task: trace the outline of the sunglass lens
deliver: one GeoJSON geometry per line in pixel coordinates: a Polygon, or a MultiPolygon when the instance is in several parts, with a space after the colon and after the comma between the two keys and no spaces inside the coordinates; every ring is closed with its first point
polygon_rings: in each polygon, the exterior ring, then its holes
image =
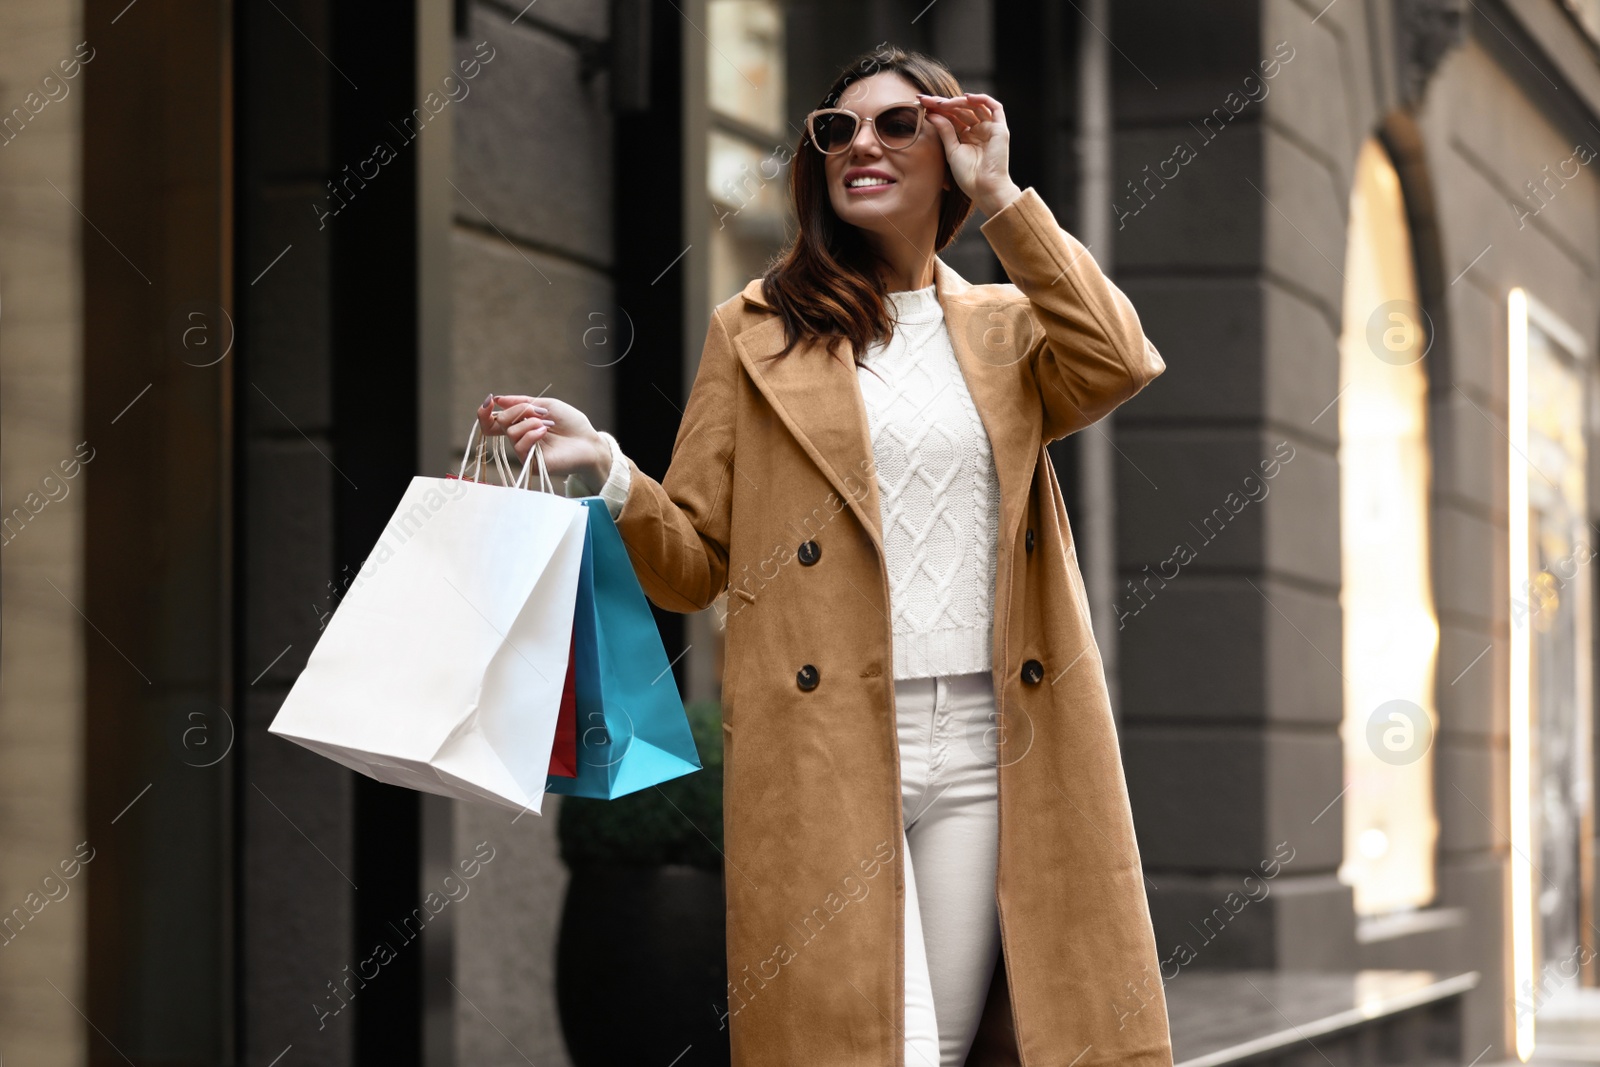
{"type": "Polygon", "coordinates": [[[814,137],[818,148],[825,153],[837,152],[850,144],[854,137],[856,128],[856,120],[851,116],[840,112],[815,116],[813,123],[814,137]]]}
{"type": "Polygon", "coordinates": [[[887,148],[904,148],[914,140],[918,131],[919,112],[917,108],[909,106],[901,106],[888,109],[878,115],[874,121],[877,133],[887,148]]]}

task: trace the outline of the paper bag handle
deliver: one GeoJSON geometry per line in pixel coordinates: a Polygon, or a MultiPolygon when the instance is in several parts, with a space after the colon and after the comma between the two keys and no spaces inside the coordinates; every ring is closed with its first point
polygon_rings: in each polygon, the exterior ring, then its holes
{"type": "MultiPolygon", "coordinates": [[[[493,445],[488,447],[491,460],[500,473],[502,485],[518,488],[526,488],[535,461],[540,473],[540,489],[559,496],[547,469],[540,442],[535,442],[529,459],[524,461],[515,478],[510,473],[509,458],[506,454],[506,436],[494,434],[493,445]]],[[[482,482],[484,453],[489,441],[488,435],[480,436],[480,423],[474,419],[457,477],[464,478],[468,461],[472,457],[474,440],[478,441],[477,462],[473,481],[482,482]]]]}
{"type": "Polygon", "coordinates": [[[473,481],[481,481],[483,468],[483,453],[488,441],[486,437],[479,439],[480,423],[474,419],[457,477],[464,478],[467,464],[472,455],[474,440],[478,440],[477,464],[473,481]]]}
{"type": "MultiPolygon", "coordinates": [[[[536,461],[540,474],[540,490],[552,494],[559,495],[549,474],[542,451],[541,442],[535,441],[529,457],[523,463],[512,485],[519,488],[526,487],[532,467],[536,461]]],[[[495,440],[501,456],[505,455],[506,439],[502,436],[495,440]]],[[[509,457],[505,457],[508,463],[509,457]]]]}
{"type": "Polygon", "coordinates": [[[469,434],[468,444],[457,477],[464,478],[467,463],[472,454],[473,442],[476,437],[478,442],[477,459],[473,480],[482,483],[483,478],[484,454],[487,446],[489,456],[500,475],[500,485],[509,487],[520,483],[520,475],[514,478],[511,473],[504,451],[505,435],[495,435],[493,447],[489,445],[490,439],[488,435],[479,436],[480,424],[475,420],[469,434]]]}

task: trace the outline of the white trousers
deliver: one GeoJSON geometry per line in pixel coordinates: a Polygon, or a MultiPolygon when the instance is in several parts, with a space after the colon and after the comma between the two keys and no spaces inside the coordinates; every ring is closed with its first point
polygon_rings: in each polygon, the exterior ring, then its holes
{"type": "Polygon", "coordinates": [[[905,1067],[961,1067],[974,1040],[1000,949],[996,886],[998,845],[995,701],[991,674],[985,672],[895,681],[906,849],[905,964],[905,1067]]]}

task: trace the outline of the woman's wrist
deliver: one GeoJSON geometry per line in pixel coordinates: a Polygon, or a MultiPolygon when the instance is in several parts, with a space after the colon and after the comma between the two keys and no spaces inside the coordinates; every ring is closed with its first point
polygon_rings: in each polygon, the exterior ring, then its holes
{"type": "Polygon", "coordinates": [[[1013,181],[1008,180],[1004,186],[994,191],[987,191],[974,198],[974,205],[987,217],[992,217],[1022,195],[1024,190],[1013,181]]]}
{"type": "Polygon", "coordinates": [[[595,454],[595,460],[581,472],[582,479],[598,493],[609,477],[613,459],[610,446],[602,434],[596,433],[592,444],[595,454]]]}

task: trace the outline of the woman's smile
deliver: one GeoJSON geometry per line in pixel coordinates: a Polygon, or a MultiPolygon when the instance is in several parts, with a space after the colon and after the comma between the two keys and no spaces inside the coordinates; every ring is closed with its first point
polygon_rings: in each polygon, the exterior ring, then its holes
{"type": "Polygon", "coordinates": [[[874,195],[884,192],[893,186],[897,180],[881,169],[858,167],[846,171],[842,179],[844,189],[848,195],[874,195]]]}

